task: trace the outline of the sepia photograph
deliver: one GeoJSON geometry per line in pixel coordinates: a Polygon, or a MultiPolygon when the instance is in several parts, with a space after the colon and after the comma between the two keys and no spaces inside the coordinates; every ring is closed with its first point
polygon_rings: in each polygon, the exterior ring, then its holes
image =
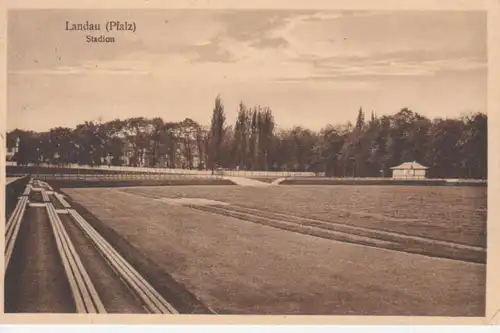
{"type": "Polygon", "coordinates": [[[488,139],[487,90],[488,59],[487,16],[485,11],[275,9],[176,9],[12,9],[7,11],[7,115],[6,119],[4,313],[33,314],[287,315],[485,317],[486,311],[488,139]]]}

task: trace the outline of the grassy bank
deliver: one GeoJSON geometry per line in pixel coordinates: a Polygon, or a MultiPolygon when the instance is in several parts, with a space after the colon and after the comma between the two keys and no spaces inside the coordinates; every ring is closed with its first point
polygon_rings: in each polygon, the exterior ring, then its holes
{"type": "Polygon", "coordinates": [[[387,185],[410,186],[469,186],[486,187],[488,183],[475,180],[469,180],[449,181],[441,179],[410,180],[397,180],[390,178],[371,179],[355,178],[327,178],[306,177],[302,178],[289,178],[280,183],[280,185],[387,185]]]}

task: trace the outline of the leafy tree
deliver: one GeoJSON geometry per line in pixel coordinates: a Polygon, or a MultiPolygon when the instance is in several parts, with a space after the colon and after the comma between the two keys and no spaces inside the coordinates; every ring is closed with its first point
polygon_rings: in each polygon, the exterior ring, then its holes
{"type": "Polygon", "coordinates": [[[453,178],[457,177],[487,178],[487,115],[480,112],[456,119],[429,119],[405,107],[395,114],[378,117],[372,110],[368,122],[361,107],[358,111],[354,124],[328,125],[317,132],[298,126],[289,129],[276,127],[272,110],[268,107],[248,107],[240,101],[234,126],[227,125],[222,100],[218,95],[212,112],[212,123],[207,129],[188,117],[180,122],[168,122],[159,117],[151,119],[140,117],[104,122],[86,122],[73,128],[55,127],[46,132],[37,133],[18,129],[7,133],[7,144],[11,148],[19,138],[19,150],[13,158],[21,165],[45,163],[95,165],[102,164],[148,166],[166,166],[172,168],[216,168],[217,166],[250,170],[272,170],[311,171],[337,177],[366,177],[391,176],[390,167],[405,162],[415,160],[429,167],[428,176],[433,177],[453,178]]]}
{"type": "Polygon", "coordinates": [[[487,116],[482,113],[476,113],[469,117],[462,118],[464,124],[463,127],[462,138],[460,145],[462,156],[461,166],[463,170],[463,176],[471,178],[487,178],[487,116]]]}

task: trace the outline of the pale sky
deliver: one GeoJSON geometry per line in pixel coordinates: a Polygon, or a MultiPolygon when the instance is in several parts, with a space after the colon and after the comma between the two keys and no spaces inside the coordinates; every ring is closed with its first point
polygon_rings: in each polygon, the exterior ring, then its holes
{"type": "Polygon", "coordinates": [[[209,125],[215,97],[221,93],[229,123],[234,123],[239,100],[250,106],[258,104],[272,108],[278,127],[301,125],[316,130],[328,123],[335,124],[355,120],[359,107],[363,107],[368,116],[372,110],[379,115],[393,114],[405,106],[428,117],[454,117],[467,112],[486,111],[487,61],[486,16],[484,12],[373,12],[238,10],[135,10],[129,11],[38,10],[10,12],[8,20],[8,130],[19,128],[41,131],[57,126],[73,126],[87,120],[135,117],[161,117],[167,121],[177,121],[188,117],[205,125],[209,125]],[[103,31],[89,34],[115,36],[115,44],[87,44],[84,32],[65,31],[66,20],[76,23],[88,21],[101,24],[103,31]],[[137,32],[106,33],[103,28],[107,20],[136,21],[137,32]]]}

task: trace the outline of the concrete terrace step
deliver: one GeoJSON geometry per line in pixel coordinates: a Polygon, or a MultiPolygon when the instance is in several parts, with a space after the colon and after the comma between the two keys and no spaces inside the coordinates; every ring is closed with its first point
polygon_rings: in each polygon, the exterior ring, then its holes
{"type": "Polygon", "coordinates": [[[278,185],[280,184],[288,178],[284,177],[281,177],[277,179],[276,179],[270,183],[272,184],[270,185],[278,185]]]}
{"type": "Polygon", "coordinates": [[[224,179],[230,180],[231,181],[237,185],[241,186],[260,187],[266,187],[271,186],[271,184],[253,179],[246,178],[242,177],[236,177],[224,176],[224,179]]]}

